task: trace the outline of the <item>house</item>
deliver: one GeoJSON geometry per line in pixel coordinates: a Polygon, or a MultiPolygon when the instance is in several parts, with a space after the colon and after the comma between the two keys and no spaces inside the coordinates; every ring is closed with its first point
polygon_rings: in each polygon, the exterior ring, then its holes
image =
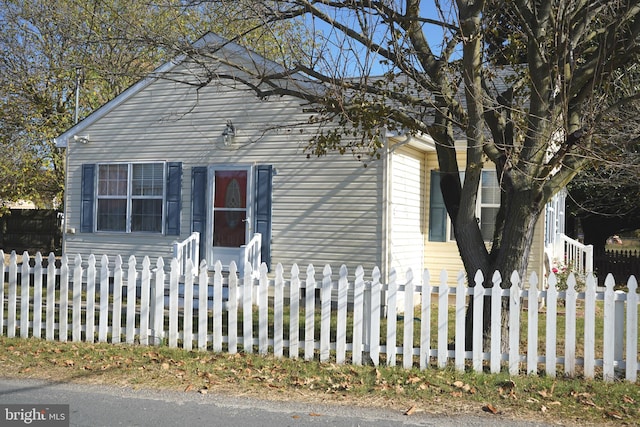
{"type": "MultiPolygon", "coordinates": [[[[242,262],[252,244],[270,268],[281,262],[287,271],[296,262],[302,267],[346,264],[352,272],[358,264],[368,271],[379,265],[385,279],[394,267],[402,277],[409,266],[416,272],[426,267],[436,272],[445,267],[453,278],[462,267],[439,190],[435,145],[429,137],[388,136],[382,158],[366,165],[350,154],[308,158],[304,149],[319,125],[310,123],[307,101],[288,96],[258,97],[249,84],[261,84],[227,65],[231,59],[248,67],[278,67],[271,62],[233,43],[225,43],[210,33],[198,42],[199,46],[217,46],[215,53],[220,62],[203,65],[185,58],[167,63],[55,139],[58,147],[66,148],[65,224],[63,250],[68,255],[108,254],[112,262],[115,255],[127,256],[173,257],[175,242],[183,242],[198,231],[200,255],[211,264],[216,260],[242,262]]],[[[487,169],[483,175],[478,215],[484,233],[489,237],[497,205],[495,171],[487,169]]],[[[530,265],[541,275],[545,226],[538,226],[530,265]]],[[[294,80],[284,84],[304,84],[317,91],[312,83],[294,80]]],[[[465,161],[462,148],[459,162],[465,161]]]]}

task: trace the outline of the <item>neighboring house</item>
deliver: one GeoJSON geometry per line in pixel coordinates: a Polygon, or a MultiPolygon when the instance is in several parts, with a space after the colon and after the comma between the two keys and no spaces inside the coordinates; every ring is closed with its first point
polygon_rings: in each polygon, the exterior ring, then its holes
{"type": "MultiPolygon", "coordinates": [[[[129,257],[165,257],[167,261],[173,254],[173,243],[183,241],[195,231],[200,233],[201,256],[210,263],[217,259],[239,262],[257,232],[261,234],[260,258],[272,268],[280,262],[287,271],[295,262],[305,269],[310,262],[318,269],[329,263],[336,271],[344,262],[351,271],[363,264],[368,275],[374,266],[380,266],[385,280],[393,267],[402,278],[408,266],[416,272],[428,267],[435,276],[445,267],[453,280],[462,266],[439,191],[435,146],[431,138],[389,136],[380,160],[370,162],[366,167],[351,154],[307,158],[305,148],[318,125],[310,124],[307,102],[287,95],[259,99],[254,90],[242,82],[248,77],[225,64],[230,58],[247,66],[270,67],[278,66],[231,42],[214,53],[222,60],[205,68],[187,60],[167,63],[55,139],[57,146],[66,148],[65,226],[63,252],[70,256],[81,254],[85,260],[89,254],[129,257]]],[[[494,169],[487,169],[483,174],[478,216],[484,235],[490,236],[499,196],[494,169]]],[[[545,226],[537,227],[530,267],[541,275],[545,226]]],[[[199,45],[220,45],[220,39],[211,33],[199,41],[199,45]]],[[[464,162],[464,149],[460,151],[460,163],[464,162]]]]}

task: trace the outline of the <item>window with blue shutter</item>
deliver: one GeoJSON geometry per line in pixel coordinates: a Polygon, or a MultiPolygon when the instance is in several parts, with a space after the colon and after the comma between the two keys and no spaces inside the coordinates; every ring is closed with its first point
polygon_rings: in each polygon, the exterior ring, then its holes
{"type": "Polygon", "coordinates": [[[81,206],[80,231],[84,233],[90,233],[94,231],[94,203],[95,193],[94,189],[95,181],[95,174],[96,164],[83,164],[82,169],[81,196],[81,206]]]}
{"type": "Polygon", "coordinates": [[[271,219],[272,213],[272,189],[273,167],[270,165],[258,165],[256,168],[256,195],[255,212],[254,216],[255,220],[254,227],[255,232],[262,234],[262,246],[261,259],[270,269],[271,263],[271,243],[272,223],[271,219]]]}
{"type": "Polygon", "coordinates": [[[82,165],[80,224],[80,232],[104,231],[129,233],[134,232],[164,233],[177,236],[180,231],[181,163],[151,162],[153,163],[106,163],[82,165]]]}
{"type": "Polygon", "coordinates": [[[191,232],[200,232],[200,251],[201,257],[204,257],[206,253],[206,231],[207,209],[207,169],[206,165],[201,167],[193,167],[191,175],[192,203],[191,209],[192,213],[191,224],[191,232]]]}
{"type": "Polygon", "coordinates": [[[181,195],[182,167],[182,163],[178,162],[171,162],[167,164],[166,192],[165,203],[165,231],[167,235],[180,235],[181,195]]]}

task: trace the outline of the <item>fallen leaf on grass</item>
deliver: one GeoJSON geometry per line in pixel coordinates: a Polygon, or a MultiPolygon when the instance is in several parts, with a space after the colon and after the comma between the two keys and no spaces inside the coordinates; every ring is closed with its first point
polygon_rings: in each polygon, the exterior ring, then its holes
{"type": "Polygon", "coordinates": [[[184,391],[187,392],[192,390],[193,389],[193,385],[191,384],[189,384],[185,389],[184,391]]]}
{"type": "Polygon", "coordinates": [[[408,415],[407,416],[414,414],[416,411],[416,406],[414,405],[411,407],[406,411],[405,411],[404,415],[408,415]]]}
{"type": "Polygon", "coordinates": [[[453,386],[466,392],[473,394],[475,394],[476,390],[469,385],[461,381],[455,381],[453,384],[453,386]]]}
{"type": "Polygon", "coordinates": [[[538,391],[538,394],[544,398],[548,398],[552,397],[552,393],[548,392],[545,388],[544,390],[538,391]]]}
{"type": "Polygon", "coordinates": [[[499,412],[497,408],[491,404],[486,404],[488,405],[483,406],[482,410],[493,414],[498,414],[499,412]]]}
{"type": "Polygon", "coordinates": [[[417,376],[413,376],[408,378],[407,377],[406,383],[409,384],[415,384],[420,382],[423,380],[419,377],[417,376]]]}
{"type": "Polygon", "coordinates": [[[623,418],[623,417],[620,413],[613,411],[606,411],[605,414],[610,418],[618,420],[622,420],[623,418]]]}
{"type": "Polygon", "coordinates": [[[622,399],[626,403],[634,404],[635,402],[636,401],[632,398],[626,395],[624,395],[622,399]]]}

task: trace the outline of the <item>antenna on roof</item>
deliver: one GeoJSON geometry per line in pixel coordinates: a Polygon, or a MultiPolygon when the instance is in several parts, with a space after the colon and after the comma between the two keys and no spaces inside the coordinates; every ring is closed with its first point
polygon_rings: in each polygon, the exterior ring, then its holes
{"type": "Polygon", "coordinates": [[[81,75],[82,69],[80,66],[76,66],[75,70],[76,72],[75,105],[74,120],[74,124],[77,124],[79,120],[79,105],[80,93],[81,75]]]}

